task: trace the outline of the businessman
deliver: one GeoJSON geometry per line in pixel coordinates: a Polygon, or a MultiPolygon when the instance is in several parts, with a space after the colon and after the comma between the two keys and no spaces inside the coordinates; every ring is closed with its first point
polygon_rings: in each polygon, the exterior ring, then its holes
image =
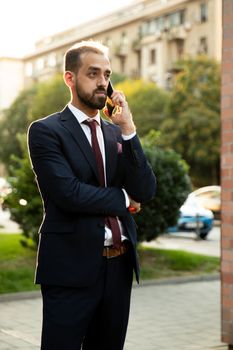
{"type": "Polygon", "coordinates": [[[107,48],[99,43],[92,41],[77,43],[66,52],[64,59],[64,80],[71,93],[71,100],[63,110],[32,123],[29,128],[28,139],[30,158],[44,206],[44,216],[39,231],[39,242],[36,273],[36,283],[40,284],[43,301],[43,317],[41,350],[123,350],[128,321],[133,273],[135,271],[137,282],[140,277],[136,249],[136,231],[134,221],[129,209],[133,207],[137,213],[140,209],[140,204],[151,199],[155,193],[155,177],[142,149],[128,104],[123,93],[114,90],[111,97],[115,109],[110,121],[102,119],[99,111],[105,106],[111,73],[111,68],[107,48]]]}

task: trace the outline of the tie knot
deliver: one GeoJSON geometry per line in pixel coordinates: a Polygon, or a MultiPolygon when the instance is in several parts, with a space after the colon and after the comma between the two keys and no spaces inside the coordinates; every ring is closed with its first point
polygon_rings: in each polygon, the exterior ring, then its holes
{"type": "Polygon", "coordinates": [[[97,122],[96,120],[92,120],[92,121],[85,120],[83,123],[88,126],[91,130],[91,131],[95,131],[98,123],[97,122]]]}

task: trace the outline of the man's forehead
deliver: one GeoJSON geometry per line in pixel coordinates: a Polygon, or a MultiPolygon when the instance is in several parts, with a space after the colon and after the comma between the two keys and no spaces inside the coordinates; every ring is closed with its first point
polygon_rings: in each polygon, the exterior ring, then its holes
{"type": "Polygon", "coordinates": [[[109,58],[105,55],[100,53],[88,52],[87,53],[83,53],[81,56],[82,64],[89,68],[90,67],[102,68],[104,66],[109,67],[110,70],[110,63],[109,58]]]}

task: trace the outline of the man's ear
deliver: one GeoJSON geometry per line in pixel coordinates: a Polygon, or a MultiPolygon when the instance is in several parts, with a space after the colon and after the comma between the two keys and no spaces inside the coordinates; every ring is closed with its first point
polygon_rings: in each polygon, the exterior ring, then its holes
{"type": "Polygon", "coordinates": [[[72,87],[74,86],[74,73],[73,73],[70,71],[65,71],[64,76],[64,80],[67,86],[71,88],[72,87]]]}

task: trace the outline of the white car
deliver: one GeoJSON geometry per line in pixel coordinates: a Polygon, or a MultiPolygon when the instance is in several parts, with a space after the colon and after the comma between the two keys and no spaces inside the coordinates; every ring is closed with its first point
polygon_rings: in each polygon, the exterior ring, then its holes
{"type": "Polygon", "coordinates": [[[213,186],[208,186],[202,187],[192,192],[190,195],[192,198],[196,198],[201,204],[201,205],[207,209],[209,209],[213,212],[216,219],[220,219],[221,199],[221,187],[216,185],[211,185],[213,186]]]}

